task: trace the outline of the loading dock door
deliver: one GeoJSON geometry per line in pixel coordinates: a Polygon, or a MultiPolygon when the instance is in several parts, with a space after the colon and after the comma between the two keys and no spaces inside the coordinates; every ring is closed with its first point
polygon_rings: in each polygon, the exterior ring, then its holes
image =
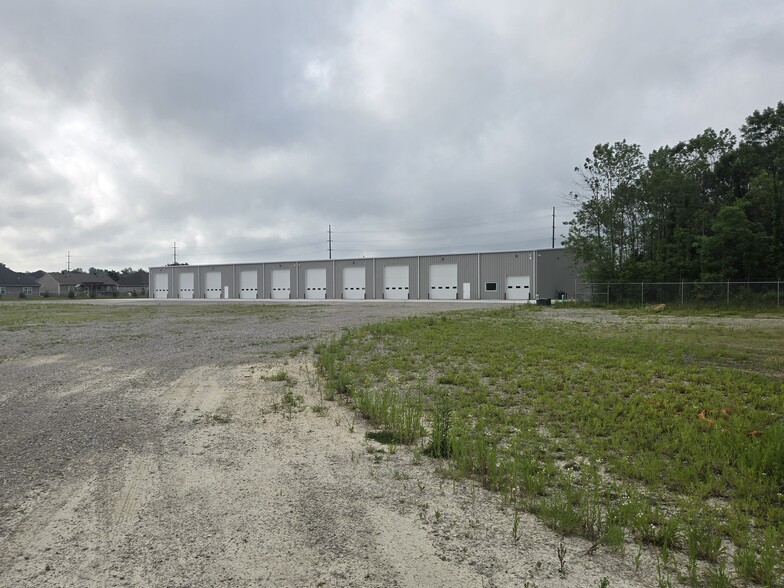
{"type": "Polygon", "coordinates": [[[258,272],[254,270],[245,270],[240,272],[240,299],[257,299],[257,288],[258,272]]]}
{"type": "Polygon", "coordinates": [[[179,279],[179,298],[184,299],[192,299],[194,296],[194,274],[191,272],[180,274],[179,279]]]}
{"type": "Polygon", "coordinates": [[[365,299],[366,295],[366,271],[364,267],[347,267],[343,269],[343,290],[342,297],[345,299],[365,299]]]}
{"type": "Polygon", "coordinates": [[[168,298],[168,274],[161,273],[159,274],[155,274],[154,283],[154,298],[168,298]]]}
{"type": "Polygon", "coordinates": [[[221,298],[221,272],[206,272],[205,277],[205,298],[210,299],[217,299],[221,298]]]}
{"type": "Polygon", "coordinates": [[[290,299],[291,274],[291,269],[279,269],[272,271],[272,286],[271,297],[274,299],[290,299]]]}
{"type": "Polygon", "coordinates": [[[507,280],[506,299],[511,300],[530,300],[530,276],[508,276],[507,280]]]}
{"type": "Polygon", "coordinates": [[[402,299],[404,300],[409,298],[409,266],[386,266],[384,269],[384,291],[383,295],[384,299],[402,299]]]}
{"type": "Polygon", "coordinates": [[[305,287],[306,285],[305,296],[306,299],[326,299],[326,268],[307,268],[305,275],[305,287]]]}
{"type": "Polygon", "coordinates": [[[430,266],[430,282],[429,299],[448,299],[453,300],[457,299],[458,290],[457,269],[457,264],[438,264],[430,266]]]}

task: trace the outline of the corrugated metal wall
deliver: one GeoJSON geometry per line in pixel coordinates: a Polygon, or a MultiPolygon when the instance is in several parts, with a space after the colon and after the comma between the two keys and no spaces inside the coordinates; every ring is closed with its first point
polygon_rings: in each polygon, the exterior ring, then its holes
{"type": "Polygon", "coordinates": [[[334,291],[333,295],[328,297],[339,299],[343,298],[343,290],[344,286],[343,279],[343,269],[351,267],[363,267],[365,270],[365,281],[366,297],[369,299],[375,297],[373,286],[373,278],[372,271],[373,259],[363,259],[334,260],[334,291]]]}
{"type": "Polygon", "coordinates": [[[487,253],[480,253],[480,261],[481,295],[482,299],[501,300],[506,299],[506,284],[508,276],[531,276],[531,290],[535,292],[534,263],[534,251],[519,251],[517,252],[487,253]],[[488,286],[495,284],[495,290],[489,290],[488,286]]]}
{"type": "Polygon", "coordinates": [[[530,298],[556,298],[558,292],[565,292],[572,297],[577,273],[567,252],[563,249],[549,250],[454,254],[438,255],[289,262],[228,264],[151,267],[149,296],[154,297],[155,275],[163,273],[168,276],[168,298],[179,298],[180,274],[194,273],[194,298],[206,298],[206,272],[219,272],[221,279],[221,299],[226,293],[224,287],[228,286],[228,298],[240,298],[240,275],[242,271],[258,271],[257,286],[259,299],[272,299],[272,271],[278,269],[290,269],[291,298],[305,298],[307,269],[326,268],[326,299],[339,299],[343,297],[343,269],[347,267],[365,267],[366,299],[384,299],[384,267],[407,266],[409,282],[409,299],[429,299],[431,269],[433,265],[457,264],[457,299],[465,299],[467,283],[471,299],[502,300],[507,298],[507,279],[511,276],[530,276],[530,298]]]}

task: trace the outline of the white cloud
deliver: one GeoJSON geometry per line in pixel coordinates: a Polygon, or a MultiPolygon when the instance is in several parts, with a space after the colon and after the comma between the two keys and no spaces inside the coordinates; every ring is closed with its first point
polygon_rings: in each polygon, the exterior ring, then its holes
{"type": "Polygon", "coordinates": [[[225,5],[89,1],[61,5],[33,0],[0,8],[0,216],[1,261],[17,269],[60,269],[69,248],[78,265],[119,267],[166,263],[174,240],[191,262],[325,256],[327,223],[334,225],[346,251],[387,254],[405,250],[491,245],[546,246],[549,242],[549,211],[572,186],[573,170],[597,143],[626,138],[648,150],[691,137],[708,127],[737,129],[754,109],[772,105],[784,95],[784,8],[774,0],[744,5],[700,0],[693,2],[528,2],[460,0],[456,2],[376,1],[262,3],[242,0],[225,5]],[[479,223],[476,238],[444,228],[467,220],[479,223]],[[371,242],[365,233],[347,233],[368,228],[391,229],[385,242],[371,242]]]}

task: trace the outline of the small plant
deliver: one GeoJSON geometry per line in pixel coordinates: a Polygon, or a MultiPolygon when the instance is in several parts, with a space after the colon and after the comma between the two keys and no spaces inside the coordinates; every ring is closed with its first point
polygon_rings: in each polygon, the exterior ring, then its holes
{"type": "Polygon", "coordinates": [[[610,584],[610,582],[608,578],[607,577],[603,577],[600,581],[599,586],[599,588],[609,588],[610,584]]]}
{"type": "Polygon", "coordinates": [[[442,516],[440,511],[439,510],[435,510],[434,515],[436,522],[439,522],[442,516]]]}
{"type": "Polygon", "coordinates": [[[315,413],[320,416],[326,416],[327,413],[329,409],[326,405],[320,404],[319,405],[315,405],[311,406],[311,410],[315,413]]]}
{"type": "Polygon", "coordinates": [[[512,532],[513,541],[518,542],[520,538],[519,528],[520,520],[520,512],[515,508],[513,519],[512,532]]]}
{"type": "Polygon", "coordinates": [[[559,564],[558,572],[562,576],[566,575],[565,561],[567,549],[564,543],[560,542],[556,550],[557,557],[559,564]]]}
{"type": "Polygon", "coordinates": [[[219,413],[217,412],[210,415],[211,420],[216,423],[221,424],[226,424],[230,422],[232,417],[227,413],[219,413]]]}
{"type": "Polygon", "coordinates": [[[296,380],[289,374],[284,370],[279,370],[267,376],[262,376],[261,379],[272,382],[284,382],[288,386],[293,386],[296,384],[296,380]]]}
{"type": "Polygon", "coordinates": [[[639,572],[643,550],[643,546],[641,542],[638,546],[637,554],[636,552],[634,559],[635,574],[639,574],[639,572]]]}

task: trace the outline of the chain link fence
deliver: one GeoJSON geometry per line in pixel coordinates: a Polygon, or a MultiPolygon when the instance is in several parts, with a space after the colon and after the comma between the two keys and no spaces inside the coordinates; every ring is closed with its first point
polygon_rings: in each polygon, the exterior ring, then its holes
{"type": "Polygon", "coordinates": [[[641,305],[641,306],[662,304],[675,305],[749,306],[781,306],[781,280],[760,282],[650,282],[628,283],[602,283],[576,282],[575,287],[575,297],[577,301],[594,304],[641,305]]]}

